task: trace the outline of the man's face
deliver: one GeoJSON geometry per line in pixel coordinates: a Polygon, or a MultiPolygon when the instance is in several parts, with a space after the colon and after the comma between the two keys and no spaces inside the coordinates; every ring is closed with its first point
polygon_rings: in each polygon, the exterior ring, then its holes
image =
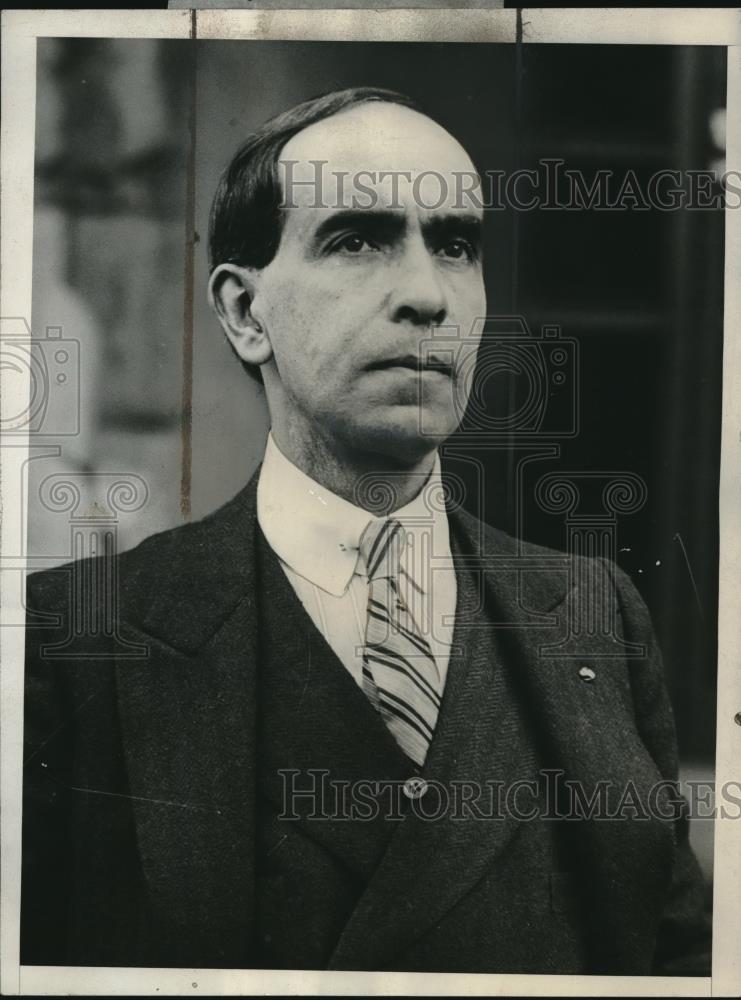
{"type": "Polygon", "coordinates": [[[386,103],[362,104],[307,128],[286,143],[280,158],[286,204],[284,228],[277,254],[256,280],[251,312],[270,340],[273,357],[263,370],[274,430],[306,446],[317,439],[334,451],[377,454],[402,463],[420,460],[456,429],[465,400],[459,364],[444,364],[476,348],[485,311],[480,234],[482,213],[460,189],[470,189],[474,168],[464,149],[437,124],[410,109],[386,103]],[[441,365],[429,340],[441,325],[447,338],[440,346],[441,365]],[[465,345],[465,351],[455,351],[456,341],[465,345]]]}

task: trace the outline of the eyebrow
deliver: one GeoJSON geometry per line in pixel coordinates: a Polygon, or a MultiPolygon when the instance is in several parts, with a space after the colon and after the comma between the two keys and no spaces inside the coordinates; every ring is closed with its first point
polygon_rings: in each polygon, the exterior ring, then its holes
{"type": "Polygon", "coordinates": [[[400,235],[406,227],[406,219],[403,213],[389,210],[367,209],[358,208],[341,210],[323,220],[317,228],[312,237],[311,243],[314,248],[329,236],[346,229],[358,230],[362,232],[370,232],[388,237],[400,235]]]}
{"type": "MultiPolygon", "coordinates": [[[[311,238],[311,245],[314,249],[326,238],[346,229],[351,229],[387,238],[392,238],[400,235],[407,229],[407,218],[404,212],[385,209],[342,209],[321,222],[311,238]]],[[[482,239],[483,221],[478,215],[465,213],[447,213],[434,215],[429,218],[423,219],[421,227],[424,236],[429,239],[440,240],[454,236],[461,236],[470,241],[473,246],[479,248],[482,239]]]]}
{"type": "Polygon", "coordinates": [[[468,240],[477,250],[481,245],[483,233],[483,218],[472,214],[454,213],[447,213],[442,215],[433,215],[422,223],[422,231],[434,240],[442,242],[445,237],[461,236],[468,240]]]}

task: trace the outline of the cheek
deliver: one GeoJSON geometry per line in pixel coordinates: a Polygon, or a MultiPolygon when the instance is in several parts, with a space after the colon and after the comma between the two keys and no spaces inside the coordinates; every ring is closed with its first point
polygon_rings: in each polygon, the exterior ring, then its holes
{"type": "Polygon", "coordinates": [[[448,294],[449,316],[448,322],[458,327],[462,337],[468,337],[477,320],[483,320],[486,316],[486,295],[481,273],[470,273],[453,275],[447,290],[448,294]]]}
{"type": "Polygon", "coordinates": [[[314,392],[319,392],[337,377],[347,353],[347,337],[343,336],[346,320],[343,297],[320,287],[316,282],[309,286],[286,282],[271,290],[270,305],[263,308],[261,315],[270,339],[277,365],[284,381],[297,387],[299,383],[309,381],[314,392]]]}
{"type": "Polygon", "coordinates": [[[459,391],[463,391],[463,386],[468,384],[476,363],[477,353],[479,348],[487,313],[486,295],[482,284],[478,283],[467,286],[458,299],[456,314],[452,321],[457,328],[459,341],[461,349],[456,358],[457,375],[463,380],[459,385],[459,391]]]}
{"type": "Polygon", "coordinates": [[[308,371],[322,372],[327,379],[342,367],[342,362],[351,352],[351,346],[357,339],[357,331],[364,328],[357,315],[357,298],[348,294],[347,290],[338,290],[335,283],[329,285],[316,280],[303,282],[286,280],[272,285],[260,304],[258,319],[264,322],[278,363],[308,371]]]}
{"type": "Polygon", "coordinates": [[[466,313],[476,319],[483,319],[486,315],[486,296],[483,281],[477,280],[463,290],[462,299],[466,313]]]}
{"type": "Polygon", "coordinates": [[[274,348],[289,343],[292,337],[300,337],[302,333],[297,300],[294,289],[289,283],[282,283],[270,287],[268,294],[264,295],[262,303],[256,300],[255,305],[255,315],[264,325],[273,343],[274,348]]]}
{"type": "Polygon", "coordinates": [[[268,294],[264,295],[262,302],[255,301],[255,316],[262,324],[268,336],[275,355],[278,362],[295,358],[300,345],[302,353],[306,355],[309,338],[308,334],[314,322],[312,303],[305,294],[297,293],[296,287],[287,281],[270,287],[268,294]]]}

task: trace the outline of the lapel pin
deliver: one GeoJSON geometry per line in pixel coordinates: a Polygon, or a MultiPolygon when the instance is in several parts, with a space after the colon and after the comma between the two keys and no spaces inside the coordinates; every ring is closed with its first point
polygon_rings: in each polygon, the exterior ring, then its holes
{"type": "Polygon", "coordinates": [[[578,671],[580,678],[586,682],[590,682],[594,680],[596,676],[595,671],[589,667],[583,666],[578,671]]]}

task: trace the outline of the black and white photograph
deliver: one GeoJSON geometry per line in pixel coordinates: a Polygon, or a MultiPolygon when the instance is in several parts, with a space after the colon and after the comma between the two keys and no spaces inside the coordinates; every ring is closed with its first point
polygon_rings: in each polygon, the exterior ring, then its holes
{"type": "MultiPolygon", "coordinates": [[[[9,225],[27,215],[13,266],[24,278],[2,304],[3,559],[4,743],[4,951],[32,992],[53,992],[59,975],[136,970],[166,995],[166,970],[190,970],[176,991],[207,989],[193,970],[231,970],[246,992],[271,992],[257,972],[313,974],[302,993],[347,972],[341,992],[384,992],[384,973],[410,994],[421,974],[545,978],[562,994],[602,977],[676,995],[732,995],[728,915],[738,894],[739,740],[732,574],[738,543],[738,297],[741,164],[738,159],[738,49],[719,19],[695,40],[676,11],[655,12],[657,38],[607,30],[587,17],[577,44],[552,29],[554,11],[325,12],[313,33],[303,11],[272,22],[160,13],[173,32],[100,30],[80,11],[82,29],[34,31],[26,193],[4,217],[3,266],[14,254],[9,225]]],[[[6,143],[3,197],[14,197],[6,143]]],[[[5,25],[22,36],[21,11],[5,25]]]]}

